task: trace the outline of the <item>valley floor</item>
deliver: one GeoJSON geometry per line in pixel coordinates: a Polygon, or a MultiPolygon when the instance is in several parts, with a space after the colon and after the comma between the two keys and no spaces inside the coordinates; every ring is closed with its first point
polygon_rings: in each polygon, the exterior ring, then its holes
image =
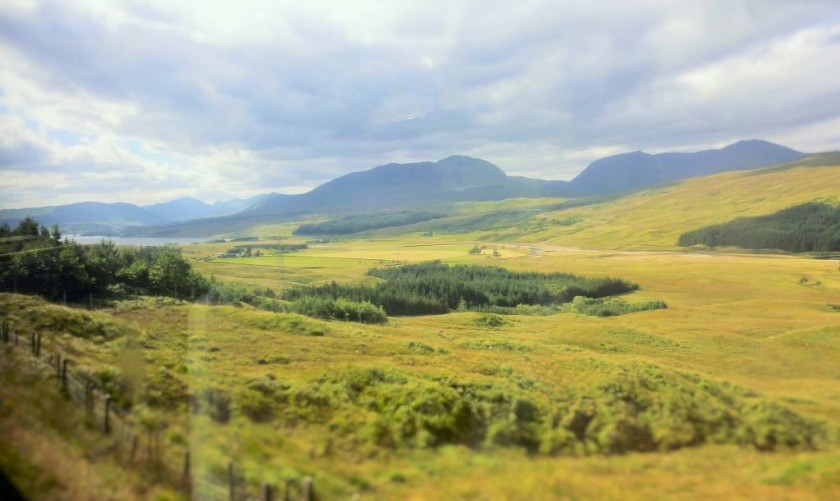
{"type": "MultiPolygon", "coordinates": [[[[68,353],[80,369],[94,373],[105,366],[138,379],[155,396],[152,408],[137,405],[130,413],[160,418],[164,460],[175,462],[189,448],[197,499],[225,499],[226,466],[233,461],[248,485],[282,485],[288,480],[312,476],[319,499],[565,499],[840,499],[840,268],[837,261],[782,255],[582,250],[544,244],[473,242],[450,236],[417,236],[333,242],[282,256],[218,259],[224,244],[186,244],[184,252],[199,272],[222,281],[279,289],[299,284],[359,280],[370,267],[427,260],[504,266],[512,270],[561,271],[587,276],[611,276],[639,283],[641,289],[622,298],[630,302],[663,300],[669,308],[606,318],[567,313],[548,316],[510,315],[497,327],[482,325],[477,312],[458,312],[440,316],[394,317],[384,326],[317,320],[232,306],[194,305],[142,299],[91,312],[69,309],[14,295],[1,295],[2,314],[27,341],[32,330],[43,332],[45,349],[68,353]],[[531,433],[514,415],[492,422],[482,437],[457,439],[398,430],[377,416],[393,416],[407,427],[420,425],[408,408],[445,427],[452,405],[440,385],[478,397],[494,391],[518,413],[516,402],[530,402],[543,413],[562,408],[564,395],[613,409],[590,390],[614,383],[642,392],[651,406],[644,416],[678,416],[693,403],[681,400],[686,393],[733,404],[733,409],[765,409],[769,418],[733,415],[746,423],[728,438],[712,438],[686,446],[637,451],[638,442],[609,455],[585,447],[547,450],[544,431],[536,448],[522,447],[504,433],[531,433]],[[785,423],[819,422],[825,432],[809,446],[776,446],[768,451],[738,434],[764,427],[783,437],[785,423]],[[437,404],[422,399],[438,390],[442,396],[437,404]],[[486,246],[480,255],[467,253],[476,244],[486,246]],[[676,388],[676,394],[659,394],[655,388],[676,388]],[[422,406],[444,406],[438,416],[422,406]]],[[[41,445],[27,432],[17,433],[32,405],[3,405],[1,466],[34,499],[85,499],[85,492],[60,483],[38,482],[35,472],[13,467],[16,457],[26,457],[29,468],[66,468],[42,462],[41,445]]],[[[84,434],[45,420],[36,425],[79,459],[94,486],[113,486],[120,461],[82,454],[84,434]]],[[[126,472],[124,487],[105,497],[146,497],[150,477],[126,472]]],[[[680,423],[655,422],[652,429],[663,437],[657,444],[679,443],[680,423]]],[[[0,390],[4,403],[25,398],[8,375],[0,390]]],[[[161,484],[155,495],[179,498],[183,493],[161,484]]],[[[33,386],[48,394],[53,385],[33,386]]]]}

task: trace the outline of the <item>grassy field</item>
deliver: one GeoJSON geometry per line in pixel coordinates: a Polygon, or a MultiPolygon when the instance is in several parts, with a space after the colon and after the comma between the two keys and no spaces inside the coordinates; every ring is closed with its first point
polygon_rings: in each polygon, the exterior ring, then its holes
{"type": "MultiPolygon", "coordinates": [[[[281,481],[302,474],[313,474],[324,499],[349,497],[434,499],[449,496],[457,498],[677,498],[740,497],[748,493],[766,498],[817,499],[840,495],[840,450],[832,434],[813,451],[760,452],[747,445],[705,445],[670,451],[609,455],[528,453],[526,449],[487,442],[420,447],[413,440],[384,448],[366,436],[374,415],[341,401],[331,411],[269,404],[270,419],[254,421],[243,409],[259,396],[252,389],[267,381],[303,396],[362,369],[379,369],[408,378],[410,384],[423,385],[442,377],[526,396],[539,403],[571,388],[581,391],[613,378],[622,367],[644,364],[666,379],[687,372],[713,384],[732,384],[747,391],[752,400],[774,403],[835,430],[840,418],[840,313],[828,306],[840,302],[840,271],[836,262],[789,256],[569,250],[548,245],[498,246],[500,257],[467,254],[473,243],[420,237],[405,240],[347,241],[282,256],[286,280],[304,283],[336,277],[347,280],[359,279],[369,266],[427,259],[500,265],[517,270],[565,271],[594,276],[618,276],[639,283],[642,289],[624,298],[628,301],[665,300],[669,309],[598,319],[569,313],[550,316],[506,316],[503,326],[492,328],[477,323],[478,313],[394,318],[385,326],[319,321],[228,306],[168,305],[144,301],[93,314],[117,332],[113,339],[94,343],[81,334],[60,334],[37,320],[63,314],[63,307],[24,304],[10,314],[16,324],[43,328],[48,338],[91,366],[119,365],[126,338],[142,345],[147,384],[172,398],[212,388],[231,396],[232,418],[222,425],[202,413],[188,413],[177,405],[162,411],[168,423],[167,440],[188,435],[198,477],[217,478],[231,456],[238,458],[252,481],[281,481]]],[[[248,281],[253,268],[276,274],[279,257],[202,262],[221,278],[248,281]]]]}
{"type": "MultiPolygon", "coordinates": [[[[835,260],[792,255],[673,250],[678,234],[692,227],[767,212],[815,198],[838,203],[840,168],[795,167],[761,173],[728,173],[641,193],[595,205],[545,212],[558,200],[461,205],[445,220],[357,235],[295,252],[247,258],[218,258],[232,243],[185,245],[184,254],[198,271],[219,280],[279,291],[300,284],[365,281],[368,268],[431,260],[500,266],[517,271],[568,272],[584,276],[617,277],[639,284],[640,289],[621,298],[627,302],[664,301],[668,308],[605,318],[575,314],[487,316],[477,312],[390,318],[386,325],[367,325],[260,311],[248,306],[190,304],[156,298],[125,301],[94,311],[63,307],[23,296],[0,295],[2,315],[25,340],[35,330],[44,335],[44,349],[68,354],[77,370],[106,378],[130,421],[162,423],[163,460],[176,463],[184,448],[191,451],[195,499],[226,499],[225,478],[229,461],[251,486],[313,476],[319,499],[734,499],[840,499],[840,267],[835,260]],[[454,231],[458,223],[486,215],[497,229],[454,231]]],[[[127,468],[109,438],[103,438],[19,350],[4,349],[0,393],[0,466],[34,499],[183,498],[142,463],[127,468]]],[[[258,234],[287,243],[306,242],[290,236],[294,224],[259,228],[258,234]]]]}

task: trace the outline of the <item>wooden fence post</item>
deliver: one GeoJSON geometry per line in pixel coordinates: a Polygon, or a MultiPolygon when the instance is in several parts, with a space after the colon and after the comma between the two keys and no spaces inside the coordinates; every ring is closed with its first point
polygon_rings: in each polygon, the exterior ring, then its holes
{"type": "Polygon", "coordinates": [[[56,375],[60,380],[61,374],[61,356],[60,354],[56,354],[55,366],[56,368],[56,375]]]}
{"type": "Polygon", "coordinates": [[[229,497],[230,501],[235,501],[235,489],[234,468],[233,463],[229,461],[228,467],[228,471],[229,493],[229,497]]]}
{"type": "Polygon", "coordinates": [[[32,332],[31,337],[31,351],[32,355],[35,355],[35,339],[36,333],[34,332],[32,332]]]}
{"type": "Polygon", "coordinates": [[[93,410],[93,383],[87,382],[85,385],[85,410],[88,415],[92,414],[93,410]]]}
{"type": "Polygon", "coordinates": [[[42,333],[39,332],[35,333],[35,347],[34,354],[36,358],[40,358],[41,346],[41,334],[42,333]]]}
{"type": "Polygon", "coordinates": [[[136,452],[138,445],[138,438],[137,434],[132,434],[132,438],[131,449],[129,459],[129,464],[133,465],[134,463],[136,452]]]}
{"type": "Polygon", "coordinates": [[[69,361],[66,357],[63,361],[61,375],[62,387],[66,390],[68,389],[67,378],[67,371],[68,361],[69,361]]]}
{"type": "Polygon", "coordinates": [[[305,501],[312,501],[314,494],[314,489],[313,480],[310,476],[306,476],[303,481],[303,494],[302,499],[305,501]]]}
{"type": "Polygon", "coordinates": [[[285,483],[283,501],[291,501],[291,489],[292,479],[287,479],[285,483]]]}
{"type": "Polygon", "coordinates": [[[273,496],[272,487],[268,483],[264,483],[262,486],[262,501],[273,501],[273,496]]]}
{"type": "Polygon", "coordinates": [[[110,425],[109,418],[111,402],[111,398],[109,394],[105,396],[104,415],[104,419],[103,423],[104,433],[106,434],[110,433],[110,425]]]}
{"type": "Polygon", "coordinates": [[[190,479],[190,451],[186,450],[184,454],[184,459],[182,475],[182,484],[184,487],[188,487],[190,479]]]}

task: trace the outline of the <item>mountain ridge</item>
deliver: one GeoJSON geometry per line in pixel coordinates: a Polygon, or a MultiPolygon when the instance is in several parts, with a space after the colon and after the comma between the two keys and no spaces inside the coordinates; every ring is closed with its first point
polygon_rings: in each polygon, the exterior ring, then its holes
{"type": "Polygon", "coordinates": [[[339,176],[305,193],[292,195],[276,193],[263,194],[246,200],[235,200],[210,204],[188,197],[142,207],[124,204],[133,208],[131,217],[108,213],[97,219],[90,215],[71,221],[73,212],[60,209],[74,205],[41,208],[0,210],[0,223],[10,224],[26,215],[41,216],[44,224],[60,224],[87,232],[104,230],[132,234],[172,234],[200,227],[203,234],[211,227],[277,221],[304,214],[330,214],[413,208],[463,201],[489,201],[510,198],[581,197],[618,194],[689,178],[733,170],[745,170],[782,164],[803,158],[806,154],[767,141],[752,139],[737,142],[722,148],[689,153],[673,152],[651,154],[640,151],[623,153],[602,158],[591,163],[571,181],[547,180],[508,175],[499,167],[485,160],[462,155],[452,155],[435,162],[390,163],[339,176]]]}

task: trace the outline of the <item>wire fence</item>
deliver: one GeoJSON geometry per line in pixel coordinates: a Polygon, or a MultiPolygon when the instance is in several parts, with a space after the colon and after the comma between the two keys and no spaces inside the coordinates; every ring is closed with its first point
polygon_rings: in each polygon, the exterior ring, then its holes
{"type": "Polygon", "coordinates": [[[188,448],[180,449],[163,444],[160,438],[162,427],[152,422],[140,423],[131,414],[118,408],[112,395],[103,390],[89,373],[76,369],[72,359],[64,355],[56,348],[51,351],[43,350],[41,332],[32,332],[22,337],[19,332],[13,332],[9,319],[3,319],[0,325],[0,342],[19,353],[29,353],[38,371],[57,382],[63,396],[83,407],[88,426],[112,437],[112,452],[116,461],[126,467],[141,469],[155,481],[173,487],[193,499],[228,501],[312,501],[316,499],[312,477],[288,478],[282,486],[249,481],[233,461],[228,462],[226,471],[202,475],[199,479],[191,467],[193,459],[188,448]]]}

